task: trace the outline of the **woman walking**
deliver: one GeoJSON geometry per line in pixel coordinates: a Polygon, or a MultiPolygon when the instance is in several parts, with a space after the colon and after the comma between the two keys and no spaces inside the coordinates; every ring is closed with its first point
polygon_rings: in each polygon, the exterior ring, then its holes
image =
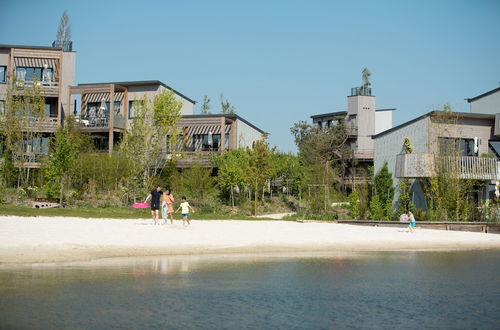
{"type": "Polygon", "coordinates": [[[170,216],[170,220],[172,225],[173,223],[173,217],[174,209],[173,204],[175,201],[173,194],[171,189],[167,189],[164,195],[164,200],[166,204],[167,208],[167,214],[164,219],[166,224],[168,216],[170,216]]]}

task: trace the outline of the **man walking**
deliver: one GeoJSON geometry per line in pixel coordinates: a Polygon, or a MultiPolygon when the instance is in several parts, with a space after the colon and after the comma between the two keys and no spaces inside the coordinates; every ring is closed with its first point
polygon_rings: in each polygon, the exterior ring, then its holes
{"type": "Polygon", "coordinates": [[[161,190],[161,186],[157,185],[155,189],[152,190],[145,200],[146,204],[150,198],[151,200],[151,211],[153,222],[154,220],[154,225],[158,224],[159,211],[160,207],[160,202],[161,196],[163,193],[161,190]]]}

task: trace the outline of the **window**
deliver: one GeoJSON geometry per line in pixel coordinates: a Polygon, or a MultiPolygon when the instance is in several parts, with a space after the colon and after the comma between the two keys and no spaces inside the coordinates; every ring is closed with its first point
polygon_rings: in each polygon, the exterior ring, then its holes
{"type": "Polygon", "coordinates": [[[5,102],[4,100],[0,100],[0,115],[4,115],[5,111],[5,102]]]}
{"type": "Polygon", "coordinates": [[[54,81],[53,68],[28,67],[16,67],[16,79],[19,81],[26,81],[30,82],[35,80],[35,78],[43,82],[50,82],[54,81]]]}
{"type": "Polygon", "coordinates": [[[318,121],[317,124],[320,129],[322,128],[322,121],[318,121]]]}
{"type": "Polygon", "coordinates": [[[32,81],[36,78],[40,80],[42,77],[42,68],[28,67],[17,67],[16,70],[16,76],[17,80],[22,81],[32,81]]]}
{"type": "Polygon", "coordinates": [[[42,80],[44,82],[49,82],[53,81],[53,69],[51,68],[45,68],[43,69],[42,80]]]}
{"type": "Polygon", "coordinates": [[[474,151],[475,144],[474,143],[474,139],[456,138],[449,138],[439,137],[438,140],[439,147],[439,151],[441,155],[457,156],[476,156],[479,154],[474,151]]]}
{"type": "MultiPolygon", "coordinates": [[[[102,102],[91,102],[87,103],[87,108],[88,116],[91,117],[108,117],[109,113],[110,106],[110,102],[105,102],[105,109],[101,109],[101,106],[102,102]]],[[[115,114],[119,113],[121,105],[121,101],[114,101],[114,108],[115,114]]]]}
{"type": "Polygon", "coordinates": [[[327,122],[327,126],[329,129],[332,125],[332,120],[328,120],[327,122]]]}
{"type": "Polygon", "coordinates": [[[6,66],[0,66],[0,83],[2,83],[6,82],[6,66]]]}
{"type": "Polygon", "coordinates": [[[143,101],[141,100],[132,100],[134,101],[129,101],[129,107],[128,118],[131,119],[137,117],[137,111],[140,110],[136,108],[141,105],[143,101]]]}
{"type": "Polygon", "coordinates": [[[357,116],[355,115],[349,115],[348,120],[352,126],[357,126],[357,116]]]}

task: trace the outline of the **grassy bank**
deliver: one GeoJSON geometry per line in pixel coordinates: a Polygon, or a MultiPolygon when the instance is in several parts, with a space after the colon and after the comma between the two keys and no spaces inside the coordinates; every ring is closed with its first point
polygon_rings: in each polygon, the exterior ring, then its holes
{"type": "MultiPolygon", "coordinates": [[[[6,215],[32,217],[34,216],[49,217],[53,216],[66,217],[99,218],[134,219],[147,219],[151,218],[150,209],[139,209],[115,207],[99,208],[88,208],[84,207],[72,208],[71,207],[65,208],[36,209],[31,207],[24,206],[4,205],[0,205],[0,215],[6,215]]],[[[190,215],[190,218],[196,220],[269,220],[265,218],[255,218],[247,216],[235,214],[194,213],[190,215]]],[[[177,213],[174,215],[174,219],[181,220],[181,215],[177,213]]]]}

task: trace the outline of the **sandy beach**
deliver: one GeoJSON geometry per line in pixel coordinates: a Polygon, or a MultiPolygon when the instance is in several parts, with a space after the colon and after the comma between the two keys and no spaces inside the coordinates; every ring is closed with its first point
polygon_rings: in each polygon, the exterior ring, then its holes
{"type": "Polygon", "coordinates": [[[176,221],[174,225],[154,226],[151,220],[92,219],[59,217],[25,217],[3,216],[0,220],[0,264],[4,266],[12,264],[57,262],[91,260],[99,258],[137,256],[220,253],[242,253],[310,251],[370,251],[447,249],[452,250],[487,249],[500,249],[500,234],[491,234],[417,229],[415,233],[408,233],[405,229],[396,228],[369,227],[329,223],[302,223],[287,221],[193,221],[190,226],[183,227],[181,221],[176,221]]]}

